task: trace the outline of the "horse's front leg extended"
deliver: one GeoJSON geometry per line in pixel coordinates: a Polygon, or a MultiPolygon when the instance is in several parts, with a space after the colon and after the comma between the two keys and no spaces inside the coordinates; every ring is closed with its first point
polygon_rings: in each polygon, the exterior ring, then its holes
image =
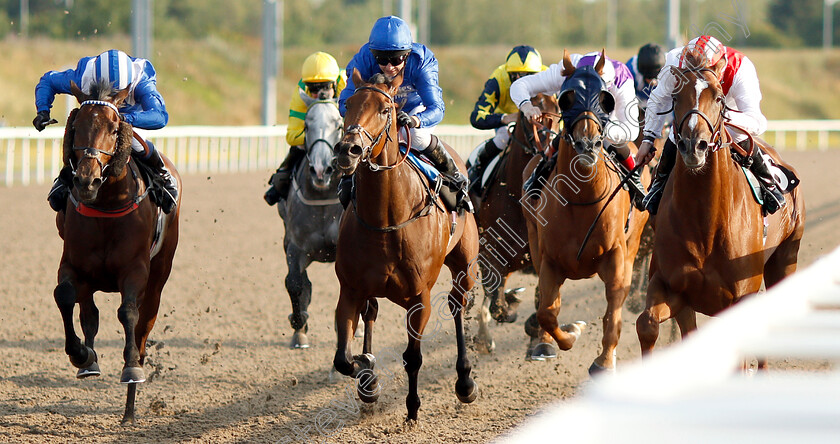
{"type": "MultiPolygon", "coordinates": [[[[564,325],[559,325],[557,318],[560,311],[562,298],[559,290],[565,279],[550,264],[544,263],[540,269],[539,276],[540,304],[537,314],[540,327],[554,339],[561,350],[570,350],[580,335],[583,322],[564,325]]],[[[533,354],[542,352],[538,344],[534,349],[533,354]]]]}
{"type": "Polygon", "coordinates": [[[96,355],[93,349],[82,344],[75,331],[73,319],[73,314],[78,295],[81,290],[89,291],[86,285],[80,284],[74,285],[75,275],[68,267],[62,266],[59,270],[59,282],[54,291],[54,299],[61,313],[64,328],[65,338],[65,351],[73,365],[78,368],[87,368],[97,361],[96,355]]]}
{"type": "MultiPolygon", "coordinates": [[[[79,316],[82,329],[85,339],[84,343],[86,347],[93,351],[95,356],[94,342],[99,328],[99,311],[95,304],[92,292],[88,291],[83,294],[79,294],[78,300],[80,308],[80,312],[79,316]]],[[[77,378],[85,378],[91,376],[98,376],[102,373],[96,360],[89,365],[79,369],[77,373],[77,378]]]]}
{"type": "Polygon", "coordinates": [[[623,252],[615,252],[603,262],[598,273],[605,285],[605,293],[607,301],[607,306],[603,321],[602,351],[589,368],[590,376],[603,371],[615,372],[615,350],[620,337],[622,320],[621,311],[629,291],[629,283],[626,278],[626,266],[623,252]]]}
{"type": "Polygon", "coordinates": [[[449,294],[449,307],[454,319],[457,347],[457,354],[456,369],[458,376],[455,387],[456,394],[459,400],[464,403],[471,403],[476,399],[477,393],[477,385],[471,377],[471,364],[467,355],[467,350],[464,333],[463,322],[463,313],[465,308],[466,300],[465,294],[459,290],[462,288],[471,288],[473,284],[472,279],[468,274],[463,274],[460,282],[454,282],[453,288],[449,294]]]}
{"type": "Polygon", "coordinates": [[[118,319],[123,326],[125,334],[124,365],[120,383],[131,384],[145,382],[145,376],[140,363],[140,352],[137,345],[136,336],[137,323],[139,318],[138,303],[144,299],[148,277],[148,271],[142,271],[140,267],[120,282],[120,292],[122,296],[121,304],[117,311],[118,319]]]}
{"type": "Polygon", "coordinates": [[[408,345],[403,355],[403,359],[408,378],[409,387],[406,399],[407,414],[406,421],[416,421],[418,417],[418,413],[421,403],[418,391],[418,380],[419,370],[422,365],[423,358],[421,350],[422,336],[431,313],[430,298],[430,293],[427,291],[419,297],[420,302],[408,310],[406,317],[406,326],[408,334],[408,345]]]}
{"type": "Polygon", "coordinates": [[[289,316],[290,323],[295,332],[290,345],[294,348],[308,348],[309,344],[306,334],[308,330],[308,307],[311,300],[311,284],[306,273],[306,267],[310,264],[305,254],[296,245],[289,243],[286,248],[286,257],[288,269],[288,273],[285,279],[285,285],[291,301],[292,312],[289,316]]]}
{"type": "Polygon", "coordinates": [[[359,317],[359,309],[358,305],[352,296],[342,291],[340,294],[335,313],[335,325],[337,337],[337,346],[334,358],[334,366],[337,371],[347,376],[356,377],[361,367],[352,358],[350,342],[353,336],[357,326],[359,317]]]}

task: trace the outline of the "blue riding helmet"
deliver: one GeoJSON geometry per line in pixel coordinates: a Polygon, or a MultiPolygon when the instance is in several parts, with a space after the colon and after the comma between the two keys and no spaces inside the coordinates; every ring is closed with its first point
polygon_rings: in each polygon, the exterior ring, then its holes
{"type": "Polygon", "coordinates": [[[400,18],[395,16],[388,16],[380,18],[376,21],[371,31],[368,44],[370,49],[382,51],[393,51],[410,50],[413,42],[410,29],[407,23],[400,18]]]}
{"type": "Polygon", "coordinates": [[[131,83],[133,79],[133,66],[130,57],[125,53],[115,49],[111,49],[97,56],[94,63],[95,75],[95,79],[103,79],[111,83],[116,90],[122,90],[128,87],[131,83]]]}

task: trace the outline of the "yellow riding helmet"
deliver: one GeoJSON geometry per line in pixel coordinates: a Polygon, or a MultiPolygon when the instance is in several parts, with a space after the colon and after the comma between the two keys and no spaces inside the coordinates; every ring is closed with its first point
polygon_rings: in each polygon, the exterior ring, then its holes
{"type": "Polygon", "coordinates": [[[505,68],[508,73],[515,72],[526,72],[535,73],[541,71],[542,67],[541,55],[539,53],[535,48],[527,45],[521,45],[513,48],[508,56],[505,64],[505,68]]]}
{"type": "Polygon", "coordinates": [[[302,66],[301,77],[303,81],[308,83],[334,81],[339,77],[340,71],[339,67],[335,59],[330,55],[324,52],[316,52],[306,58],[302,66]]]}

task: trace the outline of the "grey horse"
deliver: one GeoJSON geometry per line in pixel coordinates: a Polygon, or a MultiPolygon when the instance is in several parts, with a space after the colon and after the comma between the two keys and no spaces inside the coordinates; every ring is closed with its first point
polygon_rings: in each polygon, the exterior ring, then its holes
{"type": "Polygon", "coordinates": [[[288,317],[295,332],[290,345],[294,348],[309,348],[307,333],[308,307],[311,301],[312,286],[305,269],[314,261],[323,262],[335,262],[339,220],[343,209],[337,197],[339,170],[333,166],[334,158],[333,146],[341,139],[343,131],[343,121],[335,100],[320,100],[301,95],[308,106],[305,121],[305,143],[306,157],[299,165],[294,173],[288,198],[278,204],[278,211],[285,227],[284,245],[288,270],[285,283],[292,304],[292,312],[288,317]]]}

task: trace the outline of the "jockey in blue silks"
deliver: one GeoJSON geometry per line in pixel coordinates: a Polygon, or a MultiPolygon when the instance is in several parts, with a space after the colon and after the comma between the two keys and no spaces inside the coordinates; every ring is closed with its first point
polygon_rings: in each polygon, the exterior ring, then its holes
{"type": "MultiPolygon", "coordinates": [[[[119,108],[121,119],[137,128],[146,129],[159,129],[166,125],[169,117],[162,97],[156,87],[156,72],[150,61],[140,58],[134,58],[119,50],[111,49],[97,56],[80,58],[76,68],[63,71],[49,71],[42,76],[35,89],[35,101],[37,112],[32,125],[41,132],[47,125],[58,122],[50,117],[50,109],[57,94],[71,94],[71,82],[75,83],[85,94],[89,94],[92,86],[102,80],[110,82],[116,91],[130,89],[129,95],[119,108]]],[[[145,146],[137,140],[136,134],[132,141],[132,157],[150,167],[162,180],[164,187],[162,199],[158,204],[165,213],[170,213],[176,204],[178,193],[176,180],[168,171],[160,154],[150,141],[144,140],[145,146]]],[[[66,166],[54,183],[48,197],[49,205],[57,212],[64,210],[70,187],[70,167],[66,166]]]]}
{"type": "MultiPolygon", "coordinates": [[[[397,123],[410,129],[411,147],[429,158],[457,192],[459,199],[459,207],[470,209],[469,199],[466,193],[468,182],[465,176],[460,173],[455,162],[433,131],[443,119],[445,108],[438,79],[438,62],[432,51],[422,44],[414,43],[407,23],[395,15],[377,19],[371,31],[368,44],[363,45],[347,65],[347,84],[339,98],[339,109],[343,117],[346,111],[346,100],[355,93],[356,87],[351,76],[356,68],[364,80],[382,72],[390,80],[402,72],[403,81],[394,99],[401,107],[397,115],[397,123]]],[[[340,186],[339,195],[350,189],[344,178],[340,186]]]]}

